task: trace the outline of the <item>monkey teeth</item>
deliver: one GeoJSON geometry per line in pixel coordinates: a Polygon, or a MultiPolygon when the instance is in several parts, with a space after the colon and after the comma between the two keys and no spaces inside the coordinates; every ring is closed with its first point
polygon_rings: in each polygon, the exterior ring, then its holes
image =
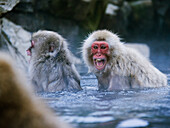
{"type": "Polygon", "coordinates": [[[100,58],[95,58],[94,60],[94,64],[97,69],[100,70],[104,68],[106,63],[106,59],[100,58]]]}
{"type": "Polygon", "coordinates": [[[97,59],[94,61],[98,62],[102,61],[102,59],[97,59]]]}

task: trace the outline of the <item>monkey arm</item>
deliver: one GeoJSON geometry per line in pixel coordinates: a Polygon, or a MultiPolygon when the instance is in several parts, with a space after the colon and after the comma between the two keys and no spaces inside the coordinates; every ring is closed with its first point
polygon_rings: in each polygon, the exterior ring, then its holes
{"type": "Polygon", "coordinates": [[[63,68],[63,75],[64,81],[66,85],[68,90],[71,91],[83,90],[82,89],[80,85],[80,77],[78,73],[75,69],[75,67],[72,63],[71,68],[69,67],[71,66],[65,65],[63,68]]]}

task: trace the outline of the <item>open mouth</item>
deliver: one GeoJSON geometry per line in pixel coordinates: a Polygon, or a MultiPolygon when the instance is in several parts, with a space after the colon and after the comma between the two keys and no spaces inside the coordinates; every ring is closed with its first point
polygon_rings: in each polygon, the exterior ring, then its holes
{"type": "Polygon", "coordinates": [[[104,58],[93,58],[93,60],[95,67],[99,70],[105,69],[104,68],[106,64],[106,59],[104,58]]]}

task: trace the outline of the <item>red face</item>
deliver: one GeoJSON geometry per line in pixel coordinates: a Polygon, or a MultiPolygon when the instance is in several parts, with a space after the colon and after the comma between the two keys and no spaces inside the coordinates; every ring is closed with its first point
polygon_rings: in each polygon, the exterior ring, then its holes
{"type": "Polygon", "coordinates": [[[109,53],[109,46],[107,42],[103,41],[95,41],[91,46],[91,52],[93,56],[93,61],[94,65],[96,68],[96,69],[100,70],[104,69],[105,66],[107,62],[107,56],[109,53]]]}
{"type": "Polygon", "coordinates": [[[32,51],[31,53],[32,48],[34,48],[35,42],[33,41],[31,41],[31,46],[25,51],[27,51],[27,55],[30,56],[32,55],[32,51]]]}

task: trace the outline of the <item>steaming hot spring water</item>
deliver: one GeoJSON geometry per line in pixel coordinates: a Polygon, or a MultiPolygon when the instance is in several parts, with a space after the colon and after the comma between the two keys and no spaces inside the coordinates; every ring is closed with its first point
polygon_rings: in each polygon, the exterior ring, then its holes
{"type": "Polygon", "coordinates": [[[67,92],[45,93],[40,93],[37,95],[44,99],[47,103],[54,111],[58,115],[64,120],[69,123],[76,128],[111,128],[118,127],[116,128],[123,127],[149,127],[153,128],[158,127],[170,127],[170,65],[169,56],[161,55],[157,56],[155,53],[151,58],[157,68],[167,75],[168,79],[168,86],[166,87],[160,88],[144,89],[120,91],[106,92],[108,91],[98,91],[97,83],[98,84],[96,77],[92,74],[88,74],[87,71],[88,70],[84,65],[84,64],[77,66],[81,76],[81,85],[84,90],[77,92],[67,92]]]}

